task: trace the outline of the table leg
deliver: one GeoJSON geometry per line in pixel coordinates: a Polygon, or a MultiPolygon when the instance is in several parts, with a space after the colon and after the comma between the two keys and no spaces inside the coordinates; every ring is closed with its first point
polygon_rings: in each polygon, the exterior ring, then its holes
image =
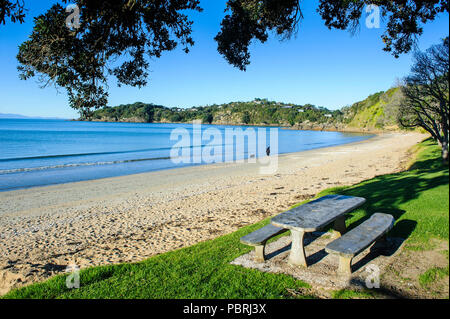
{"type": "Polygon", "coordinates": [[[263,245],[255,246],[255,261],[260,263],[265,261],[265,244],[263,245]]]}
{"type": "Polygon", "coordinates": [[[302,266],[307,267],[306,257],[305,254],[304,247],[304,243],[303,241],[305,232],[301,231],[291,230],[291,239],[292,237],[291,250],[289,260],[289,264],[296,266],[302,266]]]}
{"type": "Polygon", "coordinates": [[[342,275],[349,276],[350,276],[352,272],[351,269],[351,265],[352,257],[344,257],[340,256],[339,259],[339,264],[338,273],[342,275]]]}
{"type": "Polygon", "coordinates": [[[346,216],[342,216],[335,220],[333,228],[334,232],[334,237],[337,238],[341,237],[346,231],[346,226],[345,219],[346,221],[346,216]]]}

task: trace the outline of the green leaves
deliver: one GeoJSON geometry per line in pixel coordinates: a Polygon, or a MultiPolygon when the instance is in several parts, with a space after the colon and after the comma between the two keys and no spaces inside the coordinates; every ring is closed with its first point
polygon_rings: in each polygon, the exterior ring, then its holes
{"type": "Polygon", "coordinates": [[[71,107],[79,111],[83,119],[89,118],[94,110],[106,106],[108,99],[108,75],[116,76],[119,85],[127,85],[141,87],[147,84],[150,65],[148,61],[154,57],[159,58],[164,52],[174,50],[180,43],[186,52],[194,42],[190,35],[192,23],[184,12],[186,10],[202,11],[197,0],[160,1],[140,0],[117,0],[113,1],[93,0],[78,0],[80,28],[73,30],[66,26],[67,12],[60,4],[53,5],[45,14],[36,17],[33,31],[28,40],[20,46],[18,55],[20,78],[25,80],[38,75],[38,80],[45,86],[52,84],[67,90],[71,107]]]}
{"type": "Polygon", "coordinates": [[[25,10],[24,5],[24,1],[22,0],[17,0],[13,2],[6,0],[0,0],[0,24],[5,24],[6,22],[6,18],[10,18],[11,22],[16,23],[14,22],[18,22],[23,23],[24,21],[26,8],[25,10]]]}
{"type": "MultiPolygon", "coordinates": [[[[444,12],[449,12],[448,1],[444,0],[423,1],[415,0],[411,1],[397,0],[392,1],[376,0],[342,0],[336,1],[320,0],[317,11],[321,16],[326,26],[330,29],[348,30],[352,33],[356,32],[367,6],[374,5],[379,8],[380,15],[386,22],[385,31],[381,38],[385,45],[384,50],[390,52],[396,57],[401,54],[410,52],[417,38],[423,31],[422,25],[435,19],[438,14],[444,12]]],[[[253,40],[257,40],[263,43],[267,40],[270,30],[274,32],[283,39],[291,37],[296,31],[300,22],[303,18],[299,0],[229,0],[227,4],[227,10],[231,13],[226,15],[221,24],[221,30],[215,38],[218,44],[218,50],[230,64],[245,71],[250,62],[250,54],[249,47],[253,40]]]]}
{"type": "Polygon", "coordinates": [[[449,42],[448,37],[439,44],[432,46],[425,52],[416,52],[414,58],[415,62],[411,70],[411,74],[405,79],[406,84],[402,91],[406,97],[400,108],[399,121],[404,127],[421,127],[431,134],[433,138],[441,144],[443,160],[448,160],[449,130],[449,84],[448,80],[449,68],[449,42]]]}
{"type": "Polygon", "coordinates": [[[223,55],[228,62],[241,70],[245,71],[250,62],[250,56],[249,47],[253,39],[255,39],[263,43],[267,41],[268,37],[268,31],[274,30],[277,34],[287,38],[291,36],[295,30],[298,22],[302,16],[298,0],[269,0],[265,1],[249,0],[231,0],[227,2],[227,10],[232,13],[225,16],[221,24],[221,30],[215,38],[218,44],[218,52],[223,55]]]}

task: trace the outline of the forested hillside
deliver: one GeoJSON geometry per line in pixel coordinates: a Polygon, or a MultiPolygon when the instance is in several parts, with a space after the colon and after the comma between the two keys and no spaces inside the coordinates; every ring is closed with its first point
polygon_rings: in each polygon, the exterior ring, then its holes
{"type": "Polygon", "coordinates": [[[398,128],[397,117],[402,96],[401,88],[392,88],[385,92],[379,92],[370,96],[363,101],[355,103],[349,107],[345,107],[341,110],[344,114],[343,124],[349,127],[372,129],[393,129],[398,128]]]}
{"type": "Polygon", "coordinates": [[[302,105],[272,101],[257,98],[249,102],[234,102],[225,104],[196,107],[185,109],[175,107],[171,108],[159,105],[137,102],[133,104],[121,105],[114,107],[106,107],[93,113],[91,119],[95,121],[128,122],[157,123],[185,123],[200,119],[204,123],[214,124],[253,125],[270,125],[285,126],[303,129],[324,129],[335,130],[356,129],[373,130],[394,129],[398,128],[396,118],[401,97],[401,88],[393,88],[385,92],[379,92],[370,96],[364,100],[338,110],[330,110],[326,108],[310,104],[302,105]]]}

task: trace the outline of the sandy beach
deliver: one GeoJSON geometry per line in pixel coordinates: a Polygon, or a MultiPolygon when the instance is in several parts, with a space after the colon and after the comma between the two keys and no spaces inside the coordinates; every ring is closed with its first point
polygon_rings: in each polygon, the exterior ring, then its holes
{"type": "Polygon", "coordinates": [[[281,155],[277,173],[272,175],[260,175],[258,164],[238,163],[226,163],[184,168],[67,184],[13,191],[0,193],[0,294],[4,294],[12,288],[42,280],[64,271],[69,264],[76,264],[82,268],[91,266],[140,261],[151,256],[221,236],[286,210],[295,203],[314,196],[323,189],[336,186],[350,185],[379,175],[396,172],[404,168],[409,159],[408,150],[427,136],[415,133],[385,133],[365,141],[346,145],[281,155]]]}

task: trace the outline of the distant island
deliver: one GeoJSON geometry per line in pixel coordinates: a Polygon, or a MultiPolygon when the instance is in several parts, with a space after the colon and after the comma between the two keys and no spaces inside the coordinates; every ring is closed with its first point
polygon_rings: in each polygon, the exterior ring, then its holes
{"type": "Polygon", "coordinates": [[[52,117],[44,117],[28,116],[17,114],[4,113],[0,113],[0,119],[47,119],[62,120],[66,120],[62,118],[52,117]]]}
{"type": "Polygon", "coordinates": [[[338,110],[330,110],[326,108],[310,104],[300,105],[273,101],[257,98],[249,102],[235,102],[224,104],[195,107],[184,109],[175,107],[171,108],[160,105],[148,104],[140,102],[112,107],[107,107],[94,111],[90,119],[92,121],[118,122],[155,123],[187,123],[197,119],[207,124],[230,125],[274,125],[300,129],[350,131],[355,130],[360,131],[399,130],[397,122],[398,106],[403,94],[398,86],[385,92],[383,91],[371,95],[364,100],[338,110]]]}

